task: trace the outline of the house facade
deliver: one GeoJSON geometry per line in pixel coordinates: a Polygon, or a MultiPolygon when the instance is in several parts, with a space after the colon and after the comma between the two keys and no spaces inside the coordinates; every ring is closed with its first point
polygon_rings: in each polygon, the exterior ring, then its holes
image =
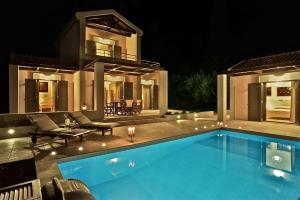
{"type": "Polygon", "coordinates": [[[114,10],[101,10],[97,11],[77,12],[60,37],[59,44],[59,58],[46,58],[30,57],[14,55],[11,58],[11,63],[9,67],[9,88],[10,94],[9,98],[10,106],[9,104],[10,113],[44,112],[73,111],[85,110],[100,118],[104,117],[104,108],[107,103],[123,100],[141,101],[143,110],[159,110],[161,114],[167,113],[168,103],[168,72],[162,68],[159,63],[142,60],[141,55],[141,40],[143,31],[114,10]]]}
{"type": "Polygon", "coordinates": [[[244,60],[229,68],[222,74],[218,75],[218,119],[222,121],[226,120],[230,114],[230,119],[256,121],[268,121],[292,123],[300,123],[300,66],[300,51],[291,52],[244,60]],[[229,105],[229,114],[227,111],[229,105]],[[230,102],[226,102],[229,98],[230,102]]]}

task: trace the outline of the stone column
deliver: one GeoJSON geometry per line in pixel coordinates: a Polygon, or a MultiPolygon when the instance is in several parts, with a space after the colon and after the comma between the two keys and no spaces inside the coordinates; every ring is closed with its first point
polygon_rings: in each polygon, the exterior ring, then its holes
{"type": "Polygon", "coordinates": [[[227,103],[227,76],[226,74],[222,74],[217,76],[217,107],[218,117],[218,121],[226,121],[227,103]]]}
{"type": "Polygon", "coordinates": [[[19,111],[19,75],[18,70],[19,72],[19,67],[16,65],[9,65],[9,112],[12,113],[18,113],[19,111]]]}
{"type": "Polygon", "coordinates": [[[102,62],[96,62],[94,68],[94,109],[97,113],[97,117],[98,115],[100,120],[104,118],[104,63],[102,62]]]}
{"type": "Polygon", "coordinates": [[[74,73],[74,111],[79,111],[81,110],[81,106],[85,104],[85,72],[81,70],[80,70],[74,73]]]}
{"type": "Polygon", "coordinates": [[[165,114],[168,110],[168,72],[164,70],[160,71],[159,72],[159,107],[160,113],[161,115],[165,114]]]}

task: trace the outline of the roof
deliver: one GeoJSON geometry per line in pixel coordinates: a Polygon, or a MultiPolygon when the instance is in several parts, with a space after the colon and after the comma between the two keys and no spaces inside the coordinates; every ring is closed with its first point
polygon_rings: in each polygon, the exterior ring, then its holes
{"type": "Polygon", "coordinates": [[[260,73],[267,72],[271,70],[277,70],[281,69],[292,70],[296,70],[300,68],[300,51],[293,51],[295,52],[290,52],[261,57],[249,59],[246,59],[234,65],[227,69],[228,70],[224,73],[231,74],[260,73]]]}
{"type": "Polygon", "coordinates": [[[92,24],[100,26],[106,30],[107,31],[115,32],[116,30],[122,32],[117,32],[123,34],[121,33],[127,34],[125,33],[134,34],[136,33],[141,36],[143,35],[143,31],[123,16],[116,11],[112,9],[107,9],[109,10],[86,11],[82,12],[76,12],[75,17],[79,20],[84,20],[85,18],[87,25],[92,24]]]}
{"type": "Polygon", "coordinates": [[[74,62],[62,59],[44,57],[30,56],[11,54],[10,59],[10,63],[16,65],[20,65],[22,69],[23,68],[30,68],[34,70],[37,69],[42,69],[50,71],[55,71],[65,73],[71,73],[78,70],[79,69],[78,64],[74,63],[74,62]]]}

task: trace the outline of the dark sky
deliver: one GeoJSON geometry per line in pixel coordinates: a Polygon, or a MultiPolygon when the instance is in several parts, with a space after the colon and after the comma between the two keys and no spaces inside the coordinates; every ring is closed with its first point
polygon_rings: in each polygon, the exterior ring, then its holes
{"type": "Polygon", "coordinates": [[[179,73],[189,73],[197,71],[201,68],[206,71],[225,69],[229,65],[246,58],[296,50],[300,50],[300,1],[231,0],[171,1],[144,0],[96,0],[26,1],[18,1],[10,0],[1,6],[2,39],[1,50],[1,79],[2,85],[8,85],[7,74],[7,58],[10,52],[42,56],[56,56],[56,49],[58,37],[65,25],[69,21],[76,11],[107,9],[114,9],[134,23],[144,31],[144,35],[142,39],[142,59],[158,61],[172,74],[179,73]]]}

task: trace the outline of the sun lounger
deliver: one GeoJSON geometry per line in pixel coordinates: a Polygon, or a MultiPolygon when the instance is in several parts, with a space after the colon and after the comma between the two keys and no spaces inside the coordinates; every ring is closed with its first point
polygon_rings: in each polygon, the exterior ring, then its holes
{"type": "Polygon", "coordinates": [[[119,126],[120,124],[116,122],[107,123],[101,122],[94,122],[92,121],[81,112],[79,111],[75,111],[77,112],[70,112],[69,114],[71,118],[75,120],[78,124],[80,128],[84,128],[95,129],[102,131],[102,135],[106,134],[104,133],[106,132],[110,132],[111,136],[113,133],[113,128],[119,126]]]}
{"type": "Polygon", "coordinates": [[[59,180],[58,178],[54,177],[52,181],[46,184],[42,187],[42,192],[43,200],[95,200],[95,198],[91,193],[87,186],[81,181],[76,179],[65,179],[59,180]]]}
{"type": "Polygon", "coordinates": [[[9,186],[4,188],[0,188],[0,200],[8,200],[12,199],[25,200],[42,200],[42,196],[41,192],[40,183],[39,179],[35,179],[35,180],[24,182],[9,186]]]}
{"type": "Polygon", "coordinates": [[[38,137],[47,136],[53,137],[53,138],[57,136],[63,138],[65,141],[65,146],[69,145],[68,144],[68,139],[73,138],[77,138],[78,136],[82,142],[83,138],[83,135],[85,135],[92,132],[94,130],[81,129],[61,128],[47,115],[45,114],[36,114],[32,115],[27,115],[28,119],[30,120],[32,124],[36,126],[37,129],[33,132],[29,132],[30,135],[33,143],[36,143],[38,137]]]}

